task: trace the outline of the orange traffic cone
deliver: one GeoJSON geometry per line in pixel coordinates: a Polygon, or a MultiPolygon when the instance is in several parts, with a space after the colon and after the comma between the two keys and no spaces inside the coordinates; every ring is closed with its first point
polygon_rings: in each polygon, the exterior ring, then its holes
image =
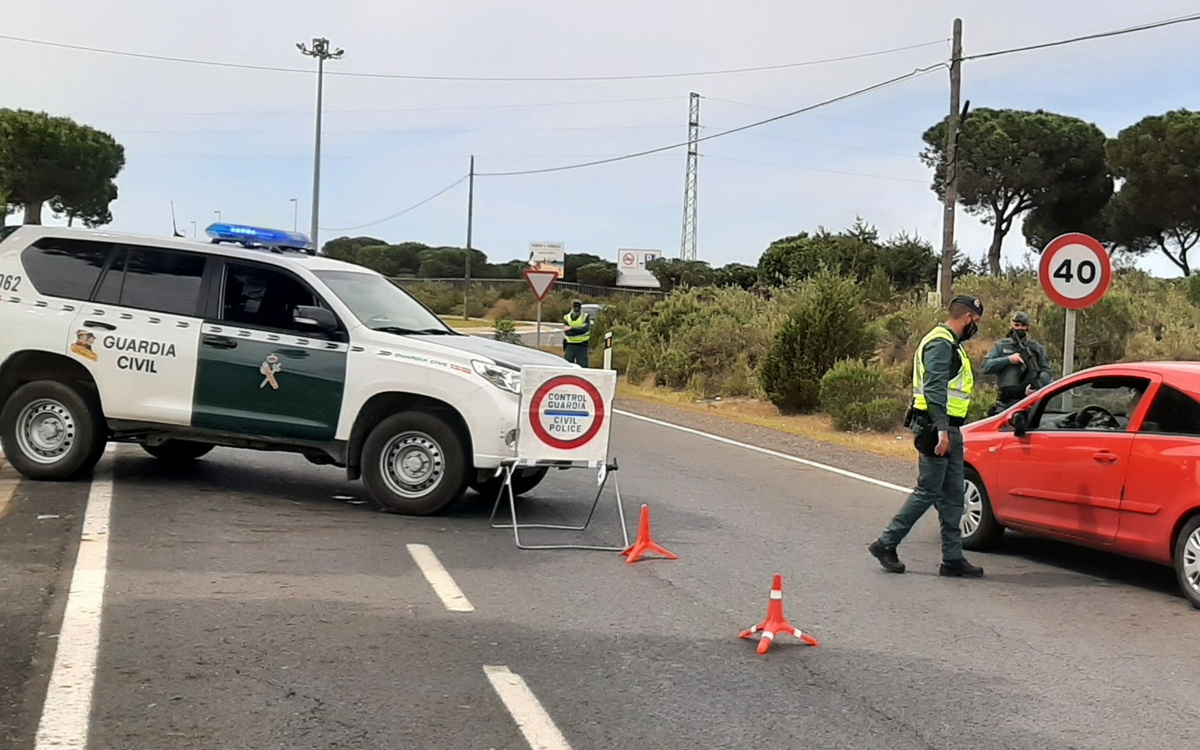
{"type": "Polygon", "coordinates": [[[781,633],[795,636],[808,645],[817,646],[818,642],[815,638],[803,633],[789,623],[784,616],[782,598],[782,580],[781,575],[775,574],[769,601],[767,617],[763,622],[741,633],[740,638],[746,639],[757,633],[762,633],[756,653],[762,654],[768,651],[776,635],[781,633]]]}
{"type": "Polygon", "coordinates": [[[635,542],[619,554],[627,557],[627,564],[631,564],[637,561],[645,552],[653,552],[669,559],[678,559],[678,557],[653,541],[651,537],[649,510],[647,504],[642,504],[641,508],[638,534],[635,542]]]}

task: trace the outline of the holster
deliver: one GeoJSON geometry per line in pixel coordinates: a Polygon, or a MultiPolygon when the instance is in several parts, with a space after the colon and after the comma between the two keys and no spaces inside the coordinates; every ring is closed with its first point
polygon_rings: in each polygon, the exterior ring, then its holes
{"type": "Polygon", "coordinates": [[[931,418],[928,413],[910,406],[904,425],[914,432],[913,446],[922,455],[936,457],[935,451],[938,441],[938,434],[931,418]]]}

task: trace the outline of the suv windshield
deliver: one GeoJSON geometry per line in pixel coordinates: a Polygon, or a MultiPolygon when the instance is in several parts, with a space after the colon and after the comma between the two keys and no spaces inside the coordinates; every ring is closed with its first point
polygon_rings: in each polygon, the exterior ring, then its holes
{"type": "Polygon", "coordinates": [[[453,335],[453,331],[436,316],[415,299],[392,282],[381,276],[373,274],[348,271],[314,271],[315,275],[346,305],[361,323],[372,329],[402,334],[453,335]]]}

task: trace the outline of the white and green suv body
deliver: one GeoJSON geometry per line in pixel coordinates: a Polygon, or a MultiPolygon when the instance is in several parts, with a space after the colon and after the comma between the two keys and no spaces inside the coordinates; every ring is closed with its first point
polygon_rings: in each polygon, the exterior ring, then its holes
{"type": "MultiPolygon", "coordinates": [[[[458,334],[388,278],[362,267],[310,254],[38,226],[8,227],[0,242],[0,441],[10,464],[29,479],[70,480],[93,468],[108,441],[140,443],[150,454],[171,462],[196,459],[217,445],[303,453],[311,462],[345,467],[350,480],[362,477],[374,499],[386,510],[410,514],[433,514],[458,498],[468,488],[495,489],[494,468],[514,453],[521,366],[533,364],[566,365],[559,357],[529,348],[458,334]]],[[[520,475],[516,490],[528,491],[545,475],[545,470],[520,475]]]]}

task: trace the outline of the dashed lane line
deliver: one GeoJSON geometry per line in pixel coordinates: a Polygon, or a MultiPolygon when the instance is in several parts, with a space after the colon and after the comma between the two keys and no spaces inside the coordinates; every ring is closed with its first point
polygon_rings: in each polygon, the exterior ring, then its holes
{"type": "Polygon", "coordinates": [[[613,410],[616,414],[705,438],[725,444],[836,474],[898,492],[909,493],[912,488],[898,485],[853,472],[788,454],[760,447],[664,421],[621,410],[613,410]]]}
{"type": "Polygon", "coordinates": [[[109,541],[109,523],[113,489],[112,458],[116,445],[106,448],[108,459],[96,469],[89,493],[78,550],[57,645],[54,663],[35,742],[35,750],[48,750],[62,748],[86,748],[87,744],[99,646],[109,541]]]}
{"type": "Polygon", "coordinates": [[[565,738],[521,676],[511,672],[507,666],[483,666],[484,672],[530,746],[532,750],[571,750],[565,738]]]}
{"type": "Polygon", "coordinates": [[[459,612],[473,612],[474,608],[440,562],[430,547],[423,544],[408,544],[407,548],[410,554],[433,589],[448,610],[459,612]]]}

